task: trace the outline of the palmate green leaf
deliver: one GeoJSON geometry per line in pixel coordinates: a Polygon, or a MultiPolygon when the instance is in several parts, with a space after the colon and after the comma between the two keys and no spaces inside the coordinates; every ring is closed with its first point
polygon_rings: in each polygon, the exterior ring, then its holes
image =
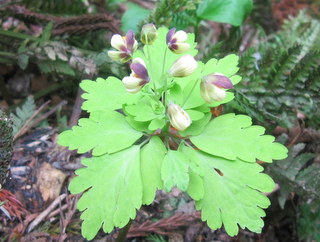
{"type": "Polygon", "coordinates": [[[214,73],[219,73],[223,74],[228,77],[229,77],[233,84],[234,85],[235,85],[241,81],[241,77],[238,75],[234,75],[238,72],[239,68],[238,66],[239,58],[236,54],[231,54],[219,60],[213,58],[208,61],[205,65],[202,71],[202,75],[205,76],[214,73]]]}
{"type": "Polygon", "coordinates": [[[126,148],[130,146],[143,135],[142,133],[131,128],[123,115],[115,111],[107,111],[103,112],[97,112],[91,113],[90,118],[83,118],[79,120],[78,126],[75,126],[70,130],[65,131],[58,136],[58,143],[63,146],[68,146],[70,150],[78,149],[78,153],[84,153],[92,149],[93,149],[92,154],[95,156],[99,156],[108,153],[113,153],[126,148]]]}
{"type": "Polygon", "coordinates": [[[189,172],[189,182],[187,192],[190,196],[191,198],[195,200],[199,200],[203,198],[205,190],[204,192],[203,178],[200,175],[195,172],[191,170],[189,172]]]}
{"type": "Polygon", "coordinates": [[[156,118],[160,118],[164,117],[165,113],[165,108],[161,102],[152,98],[148,96],[142,98],[136,103],[131,105],[127,105],[123,108],[126,113],[133,116],[134,120],[143,122],[152,120],[152,119],[156,118]]]}
{"type": "Polygon", "coordinates": [[[190,175],[190,184],[187,192],[196,200],[196,208],[202,211],[202,220],[207,222],[210,228],[215,229],[220,228],[223,224],[227,232],[231,236],[238,234],[238,225],[242,228],[247,228],[254,232],[260,232],[264,221],[260,218],[266,216],[262,208],[267,208],[270,204],[268,198],[260,192],[271,192],[275,185],[272,179],[267,175],[262,173],[263,167],[256,163],[252,163],[244,162],[238,159],[234,160],[229,160],[209,155],[203,152],[184,147],[183,151],[189,156],[193,156],[193,159],[196,160],[204,173],[204,175],[200,176],[196,174],[190,175]]]}
{"type": "MultiPolygon", "coordinates": [[[[189,183],[189,172],[192,170],[198,174],[202,175],[203,171],[199,168],[198,164],[195,163],[192,155],[188,156],[180,150],[169,150],[163,160],[161,171],[161,176],[164,184],[164,188],[168,193],[176,185],[180,190],[185,191],[187,190],[189,183]]],[[[183,145],[178,149],[187,149],[183,145]]]]}
{"type": "Polygon", "coordinates": [[[204,65],[202,62],[198,61],[198,66],[196,70],[189,76],[181,78],[176,78],[175,80],[179,85],[181,88],[181,94],[182,92],[180,104],[178,101],[177,103],[183,107],[181,108],[188,109],[189,109],[197,107],[202,105],[206,103],[202,97],[201,98],[200,89],[201,78],[203,77],[202,72],[204,65]]]}
{"type": "Polygon", "coordinates": [[[185,110],[197,107],[205,104],[209,107],[216,107],[222,104],[232,101],[234,99],[234,95],[231,91],[227,91],[227,95],[224,100],[219,102],[215,101],[209,104],[205,102],[201,96],[200,91],[200,87],[201,79],[206,76],[211,74],[218,73],[223,74],[228,77],[232,81],[233,85],[237,84],[241,81],[241,77],[235,74],[239,71],[238,62],[240,61],[238,56],[234,54],[231,54],[219,60],[212,58],[205,64],[199,61],[198,62],[198,67],[192,75],[182,78],[176,78],[175,80],[181,88],[181,97],[175,97],[171,99],[183,107],[185,110]]]}
{"type": "Polygon", "coordinates": [[[163,74],[166,75],[168,71],[174,62],[175,61],[182,56],[188,54],[194,56],[199,52],[195,49],[196,45],[195,41],[195,35],[192,33],[188,33],[188,38],[186,42],[190,44],[190,49],[182,54],[175,54],[169,50],[166,44],[166,37],[168,30],[165,26],[158,29],[158,37],[156,41],[151,45],[147,45],[144,47],[144,51],[137,51],[133,54],[133,58],[141,57],[145,62],[148,70],[153,70],[149,72],[149,76],[152,81],[155,81],[156,87],[158,88],[163,86],[163,74]],[[165,53],[166,55],[164,66],[163,67],[163,63],[165,53]],[[150,53],[150,58],[148,58],[148,53],[150,53]]]}
{"type": "Polygon", "coordinates": [[[251,126],[252,122],[250,117],[244,115],[226,114],[213,119],[206,127],[202,133],[196,136],[190,138],[193,144],[203,151],[213,155],[232,160],[240,159],[249,162],[254,162],[258,159],[267,162],[272,162],[272,159],[280,160],[287,157],[287,149],[282,144],[274,142],[275,138],[269,135],[264,135],[265,129],[260,126],[251,126]]]}
{"type": "Polygon", "coordinates": [[[149,133],[161,128],[165,125],[166,121],[165,112],[165,108],[160,100],[155,100],[149,96],[145,96],[135,103],[130,105],[123,105],[123,110],[127,116],[126,119],[131,126],[135,129],[141,131],[147,132],[149,133]]]}
{"type": "Polygon", "coordinates": [[[188,114],[192,121],[197,121],[203,118],[205,115],[204,113],[196,110],[190,109],[191,110],[186,110],[187,114],[188,114]]]}
{"type": "Polygon", "coordinates": [[[166,124],[166,120],[164,116],[163,118],[156,118],[152,120],[148,126],[148,129],[152,131],[154,131],[158,129],[162,129],[165,125],[166,124]]]}
{"type": "Polygon", "coordinates": [[[140,98],[141,93],[133,94],[127,92],[123,84],[120,80],[115,77],[108,77],[107,79],[97,78],[96,81],[88,80],[84,80],[80,83],[80,87],[86,92],[81,97],[86,100],[82,105],[82,109],[90,112],[99,111],[112,110],[121,109],[122,105],[126,103],[130,104],[134,102],[140,98]]]}
{"type": "Polygon", "coordinates": [[[215,59],[212,59],[205,64],[199,61],[197,68],[192,75],[182,78],[177,78],[173,81],[177,82],[169,90],[168,101],[179,104],[189,115],[193,122],[185,131],[178,132],[183,136],[198,135],[204,130],[205,126],[209,121],[211,116],[208,113],[211,107],[216,107],[222,104],[229,102],[234,99],[234,94],[228,90],[226,97],[223,101],[217,102],[215,101],[209,104],[205,102],[200,93],[200,85],[202,77],[215,73],[220,73],[225,75],[231,79],[234,86],[241,81],[241,77],[234,74],[239,70],[238,65],[239,58],[237,55],[231,54],[219,60],[215,59]],[[203,115],[194,116],[196,110],[203,113],[203,115]],[[198,110],[201,106],[202,108],[198,110]]]}
{"type": "Polygon", "coordinates": [[[158,189],[162,189],[163,183],[161,177],[161,168],[164,157],[167,151],[161,139],[157,136],[153,136],[150,140],[148,144],[145,145],[141,150],[141,172],[143,184],[143,204],[151,204],[154,199],[156,190],[158,189]]]}
{"type": "Polygon", "coordinates": [[[127,9],[123,15],[122,14],[121,23],[121,30],[124,32],[128,32],[126,31],[132,30],[136,33],[139,31],[138,26],[139,28],[139,23],[145,19],[148,16],[150,12],[150,10],[141,7],[140,5],[128,2],[127,5],[127,9]]]}
{"type": "Polygon", "coordinates": [[[83,165],[88,167],[76,170],[77,176],[71,182],[68,189],[74,194],[80,193],[87,190],[82,196],[78,202],[77,207],[80,211],[84,211],[81,216],[83,220],[82,227],[82,235],[89,240],[94,238],[101,226],[106,233],[111,232],[116,227],[120,228],[124,226],[132,219],[136,216],[136,211],[142,204],[142,198],[143,188],[140,170],[140,146],[133,146],[125,150],[110,155],[106,154],[102,156],[85,159],[82,160],[83,165]]]}
{"type": "Polygon", "coordinates": [[[203,0],[199,5],[197,11],[197,17],[202,20],[204,19],[218,22],[227,23],[231,24],[235,26],[240,26],[248,15],[249,15],[252,9],[253,5],[253,0],[203,0]]]}
{"type": "Polygon", "coordinates": [[[125,118],[129,125],[134,129],[138,131],[149,133],[151,133],[153,132],[149,130],[150,121],[145,122],[141,122],[135,121],[133,117],[131,116],[126,116],[125,118]]]}
{"type": "Polygon", "coordinates": [[[172,188],[172,187],[176,186],[183,191],[186,191],[188,187],[189,182],[189,178],[188,171],[189,170],[188,157],[183,153],[178,151],[170,150],[169,150],[164,159],[162,164],[161,173],[162,179],[164,183],[164,188],[168,193],[172,188]]]}
{"type": "Polygon", "coordinates": [[[210,107],[217,107],[221,105],[222,104],[228,103],[229,102],[233,100],[235,96],[234,93],[228,92],[226,92],[226,98],[225,96],[224,100],[217,102],[219,101],[215,101],[207,105],[210,107]]]}
{"type": "Polygon", "coordinates": [[[189,127],[185,130],[183,131],[179,131],[179,134],[185,137],[187,136],[194,135],[198,135],[203,132],[204,128],[205,130],[206,125],[210,120],[212,115],[211,114],[210,112],[204,115],[204,117],[199,120],[195,121],[193,121],[189,127]]]}

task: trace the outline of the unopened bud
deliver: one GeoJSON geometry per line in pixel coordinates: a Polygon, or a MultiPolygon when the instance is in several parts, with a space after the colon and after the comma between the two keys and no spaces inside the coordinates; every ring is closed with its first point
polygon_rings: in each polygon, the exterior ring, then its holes
{"type": "Polygon", "coordinates": [[[183,77],[191,75],[194,72],[198,65],[197,61],[190,55],[184,55],[174,62],[172,66],[169,71],[169,75],[173,76],[174,77],[183,77]]]}
{"type": "Polygon", "coordinates": [[[172,126],[176,129],[180,131],[182,131],[189,127],[190,126],[192,122],[189,116],[179,105],[172,103],[170,104],[168,104],[168,108],[167,110],[170,122],[172,126]]]}
{"type": "Polygon", "coordinates": [[[222,101],[226,98],[226,93],[225,89],[229,89],[234,88],[230,79],[224,75],[219,73],[215,73],[204,77],[201,83],[200,90],[202,98],[207,102],[210,103],[214,101],[222,101]]]}
{"type": "Polygon", "coordinates": [[[158,32],[154,24],[144,24],[141,31],[141,38],[140,38],[143,44],[151,45],[157,38],[158,36],[158,32]]]}

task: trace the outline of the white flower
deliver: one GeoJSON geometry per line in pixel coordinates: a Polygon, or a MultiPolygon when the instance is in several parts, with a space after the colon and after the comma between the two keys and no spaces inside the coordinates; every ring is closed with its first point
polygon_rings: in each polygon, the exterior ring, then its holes
{"type": "Polygon", "coordinates": [[[174,62],[169,71],[169,75],[173,76],[174,77],[184,77],[192,74],[197,67],[198,65],[197,61],[190,55],[184,55],[174,62]]]}
{"type": "Polygon", "coordinates": [[[224,75],[219,73],[214,73],[204,77],[202,80],[200,88],[200,92],[202,97],[206,102],[210,103],[214,101],[222,101],[226,98],[226,93],[225,89],[229,89],[234,88],[230,79],[224,75]]]}
{"type": "Polygon", "coordinates": [[[111,46],[116,49],[118,50],[116,51],[108,51],[108,53],[109,57],[113,60],[122,62],[122,63],[126,62],[130,60],[133,52],[137,49],[138,44],[136,40],[134,38],[134,34],[132,30],[129,30],[126,35],[127,36],[121,36],[118,34],[113,35],[111,39],[111,46]]]}
{"type": "Polygon", "coordinates": [[[186,43],[184,43],[187,39],[188,37],[186,32],[180,30],[175,33],[176,29],[174,28],[172,28],[167,34],[166,38],[166,42],[168,46],[169,49],[173,52],[177,54],[180,54],[187,51],[190,47],[190,44],[186,43]]]}
{"type": "Polygon", "coordinates": [[[143,59],[139,58],[135,58],[130,66],[132,73],[128,76],[123,78],[122,81],[126,88],[128,92],[133,93],[135,93],[139,91],[145,84],[149,82],[149,78],[145,63],[144,63],[143,59]]]}
{"type": "Polygon", "coordinates": [[[176,129],[180,131],[182,131],[189,127],[190,126],[192,122],[189,116],[179,105],[172,103],[170,104],[168,104],[168,108],[167,110],[170,122],[172,126],[176,129]]]}

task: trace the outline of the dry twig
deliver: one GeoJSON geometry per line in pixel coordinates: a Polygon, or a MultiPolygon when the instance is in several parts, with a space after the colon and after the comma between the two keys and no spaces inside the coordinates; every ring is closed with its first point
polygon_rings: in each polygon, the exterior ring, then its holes
{"type": "Polygon", "coordinates": [[[71,34],[81,34],[85,32],[88,32],[101,29],[106,29],[112,31],[110,32],[118,33],[120,32],[119,27],[119,20],[115,19],[112,15],[106,14],[100,14],[90,15],[90,14],[73,17],[64,17],[46,14],[43,14],[32,11],[21,5],[14,4],[16,5],[11,5],[6,8],[7,11],[24,17],[30,17],[34,18],[38,20],[47,21],[52,21],[54,24],[52,31],[52,35],[71,34]]]}
{"type": "Polygon", "coordinates": [[[140,225],[133,224],[131,227],[127,236],[127,238],[137,237],[142,236],[146,236],[150,233],[154,233],[162,235],[166,235],[171,234],[173,233],[169,231],[173,231],[179,227],[184,226],[195,220],[199,220],[201,216],[201,212],[196,212],[192,214],[188,214],[178,213],[176,214],[171,217],[162,219],[156,222],[147,221],[143,223],[140,225]]]}
{"type": "MultiPolygon", "coordinates": [[[[61,229],[59,237],[59,242],[62,242],[67,238],[66,229],[71,220],[73,216],[76,211],[76,205],[80,195],[76,195],[74,196],[68,196],[66,200],[67,202],[68,203],[66,204],[68,208],[66,214],[63,214],[62,209],[60,209],[60,223],[61,229]]],[[[61,203],[60,206],[61,208],[61,203]]]]}
{"type": "Polygon", "coordinates": [[[62,194],[54,200],[47,209],[46,209],[38,215],[38,216],[28,227],[27,231],[28,233],[32,231],[41,221],[45,219],[48,214],[59,204],[60,204],[63,199],[67,196],[66,194],[62,194]]]}
{"type": "Polygon", "coordinates": [[[57,105],[46,113],[41,116],[33,122],[32,123],[29,128],[34,127],[40,123],[42,121],[47,118],[55,112],[64,105],[67,104],[67,101],[64,100],[62,101],[57,105]]]}
{"type": "Polygon", "coordinates": [[[76,99],[75,103],[73,107],[72,115],[71,116],[68,124],[70,128],[71,127],[77,125],[78,121],[82,111],[81,107],[84,100],[83,100],[81,96],[84,92],[79,86],[76,99]]]}

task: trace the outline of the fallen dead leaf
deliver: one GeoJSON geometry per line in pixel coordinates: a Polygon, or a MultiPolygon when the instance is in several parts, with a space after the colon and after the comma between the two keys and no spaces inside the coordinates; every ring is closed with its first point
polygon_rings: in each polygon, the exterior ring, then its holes
{"type": "Polygon", "coordinates": [[[61,171],[53,167],[48,163],[44,161],[38,171],[37,181],[37,185],[44,201],[46,202],[54,199],[59,196],[62,186],[67,176],[66,174],[65,174],[61,171]]]}

